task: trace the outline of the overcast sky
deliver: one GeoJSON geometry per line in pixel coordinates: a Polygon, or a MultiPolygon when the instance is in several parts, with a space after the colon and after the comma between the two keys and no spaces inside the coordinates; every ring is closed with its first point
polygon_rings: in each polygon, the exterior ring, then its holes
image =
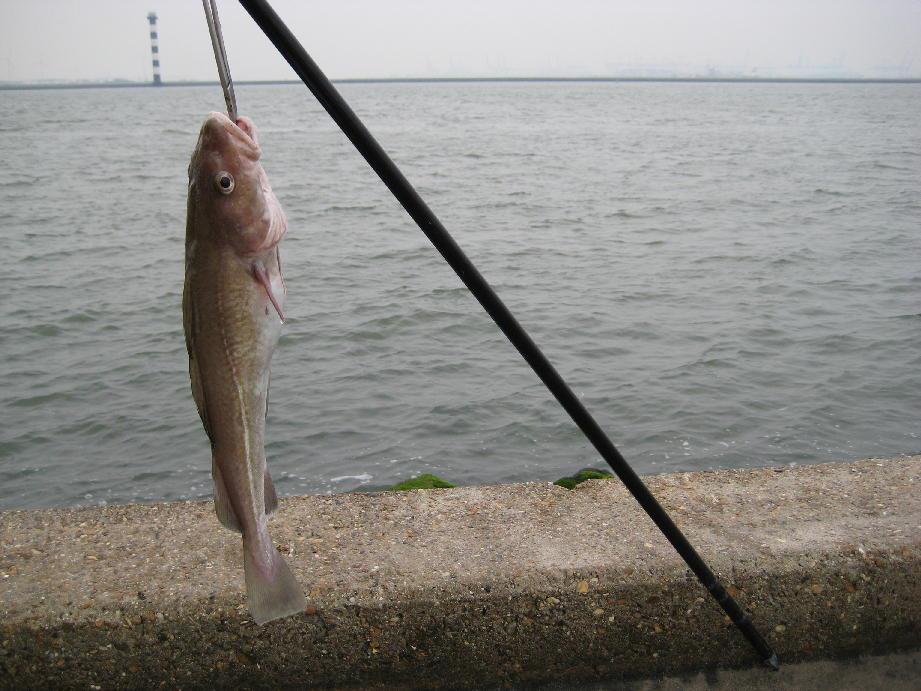
{"type": "MultiPolygon", "coordinates": [[[[591,76],[662,71],[702,74],[709,69],[751,75],[808,75],[921,76],[921,0],[395,0],[275,0],[272,5],[330,77],[472,76],[591,76]]],[[[216,72],[201,4],[194,0],[0,0],[0,81],[115,79],[150,80],[151,71],[146,12],[158,12],[163,80],[215,80],[216,72]]],[[[235,79],[295,78],[291,71],[236,1],[218,0],[231,69],[235,79]]]]}

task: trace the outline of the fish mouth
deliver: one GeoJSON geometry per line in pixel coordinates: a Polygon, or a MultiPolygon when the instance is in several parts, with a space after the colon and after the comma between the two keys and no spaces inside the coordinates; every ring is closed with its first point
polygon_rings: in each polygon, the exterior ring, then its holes
{"type": "Polygon", "coordinates": [[[252,160],[258,160],[261,155],[261,149],[256,139],[255,128],[251,120],[244,116],[239,117],[235,123],[226,114],[219,112],[211,112],[208,119],[217,124],[229,135],[231,142],[235,143],[240,152],[252,160]]]}

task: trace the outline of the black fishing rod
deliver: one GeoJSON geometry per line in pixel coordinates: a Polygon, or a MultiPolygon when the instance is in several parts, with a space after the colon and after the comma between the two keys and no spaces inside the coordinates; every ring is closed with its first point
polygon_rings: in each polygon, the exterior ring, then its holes
{"type": "Polygon", "coordinates": [[[239,0],[242,5],[401,204],[590,441],[722,608],[753,646],[762,660],[773,669],[779,669],[777,656],[735,600],[726,590],[577,397],[431,210],[268,3],[263,0],[239,0]]]}

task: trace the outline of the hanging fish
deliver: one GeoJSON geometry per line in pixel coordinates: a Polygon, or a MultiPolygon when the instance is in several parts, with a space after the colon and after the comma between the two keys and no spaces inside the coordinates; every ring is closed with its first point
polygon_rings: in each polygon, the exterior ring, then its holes
{"type": "Polygon", "coordinates": [[[189,167],[183,318],[193,397],[211,446],[215,509],[221,524],[242,534],[244,569],[249,610],[258,624],[302,611],[306,604],[302,589],[271,540],[266,520],[279,504],[266,464],[264,442],[271,359],[280,335],[285,294],[278,245],[286,230],[286,218],[260,162],[261,152],[252,120],[242,116],[233,121],[216,111],[204,121],[189,167]]]}

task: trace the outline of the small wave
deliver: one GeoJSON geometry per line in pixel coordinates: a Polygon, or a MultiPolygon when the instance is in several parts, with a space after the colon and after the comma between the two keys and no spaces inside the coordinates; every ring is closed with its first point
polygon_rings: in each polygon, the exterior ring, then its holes
{"type": "Polygon", "coordinates": [[[771,267],[778,267],[794,265],[800,263],[800,259],[794,255],[787,255],[772,259],[769,263],[771,267]]]}
{"type": "Polygon", "coordinates": [[[778,328],[770,326],[765,326],[761,327],[757,327],[750,329],[747,333],[748,336],[755,339],[762,339],[775,338],[784,336],[784,331],[778,328]]]}
{"type": "MultiPolygon", "coordinates": [[[[469,290],[464,286],[459,286],[455,287],[437,287],[430,290],[428,294],[434,297],[445,296],[455,297],[460,296],[466,297],[469,293],[469,290]]],[[[507,288],[510,286],[502,285],[501,288],[507,288]]]]}
{"type": "Polygon", "coordinates": [[[707,368],[717,369],[738,368],[738,363],[722,358],[708,358],[706,359],[701,359],[692,364],[695,366],[701,366],[707,368]]]}
{"type": "Polygon", "coordinates": [[[373,479],[372,475],[368,473],[363,473],[358,475],[348,475],[332,477],[330,478],[330,482],[336,482],[334,483],[342,482],[348,480],[356,480],[363,484],[369,482],[373,479]]]}
{"type": "Polygon", "coordinates": [[[133,475],[132,476],[132,482],[138,482],[152,480],[162,480],[170,477],[171,473],[168,471],[162,471],[158,472],[152,471],[144,471],[133,475]]]}
{"type": "Polygon", "coordinates": [[[71,400],[72,396],[64,393],[53,393],[31,396],[14,400],[10,405],[20,408],[31,408],[38,407],[50,402],[71,400]]]}
{"type": "Polygon", "coordinates": [[[477,210],[497,210],[514,208],[518,208],[524,206],[522,202],[514,200],[503,200],[501,201],[489,201],[481,203],[477,203],[471,204],[470,208],[477,210]]]}
{"type": "Polygon", "coordinates": [[[888,170],[906,171],[910,171],[912,169],[904,166],[898,166],[890,164],[883,163],[876,161],[869,166],[875,169],[888,170]]]}
{"type": "Polygon", "coordinates": [[[626,348],[610,345],[605,346],[589,347],[584,347],[574,350],[574,354],[581,358],[591,359],[596,358],[611,358],[627,356],[631,355],[633,351],[626,348]]]}
{"type": "Polygon", "coordinates": [[[59,335],[63,333],[62,329],[56,325],[52,324],[42,324],[32,327],[31,326],[31,331],[36,335],[44,337],[50,337],[59,335]]]}
{"type": "Polygon", "coordinates": [[[642,290],[623,295],[622,300],[626,302],[637,301],[642,302],[646,302],[659,300],[664,297],[663,293],[651,290],[642,290]]]}
{"type": "MultiPolygon", "coordinates": [[[[902,295],[903,294],[911,294],[915,292],[915,290],[908,281],[901,281],[899,282],[889,283],[885,285],[884,292],[888,294],[902,295]]],[[[878,283],[869,283],[861,285],[860,288],[865,289],[878,287],[878,283]]]]}
{"type": "Polygon", "coordinates": [[[721,254],[717,255],[714,255],[699,257],[691,261],[692,264],[722,263],[726,262],[737,263],[756,261],[756,258],[750,255],[734,255],[721,254]]]}
{"type": "Polygon", "coordinates": [[[29,180],[24,179],[9,181],[0,181],[0,188],[21,188],[33,186],[39,182],[39,178],[33,178],[29,180]]]}
{"type": "Polygon", "coordinates": [[[322,209],[319,213],[338,212],[346,211],[353,212],[375,212],[379,210],[378,205],[330,205],[322,209]]]}
{"type": "Polygon", "coordinates": [[[434,258],[436,252],[429,246],[423,246],[422,247],[391,249],[375,254],[368,258],[371,263],[394,260],[405,261],[416,261],[420,259],[434,258]]]}
{"type": "Polygon", "coordinates": [[[60,321],[67,323],[73,323],[77,324],[82,323],[90,323],[98,320],[102,316],[101,312],[94,310],[87,310],[85,311],[70,313],[60,321]]]}

